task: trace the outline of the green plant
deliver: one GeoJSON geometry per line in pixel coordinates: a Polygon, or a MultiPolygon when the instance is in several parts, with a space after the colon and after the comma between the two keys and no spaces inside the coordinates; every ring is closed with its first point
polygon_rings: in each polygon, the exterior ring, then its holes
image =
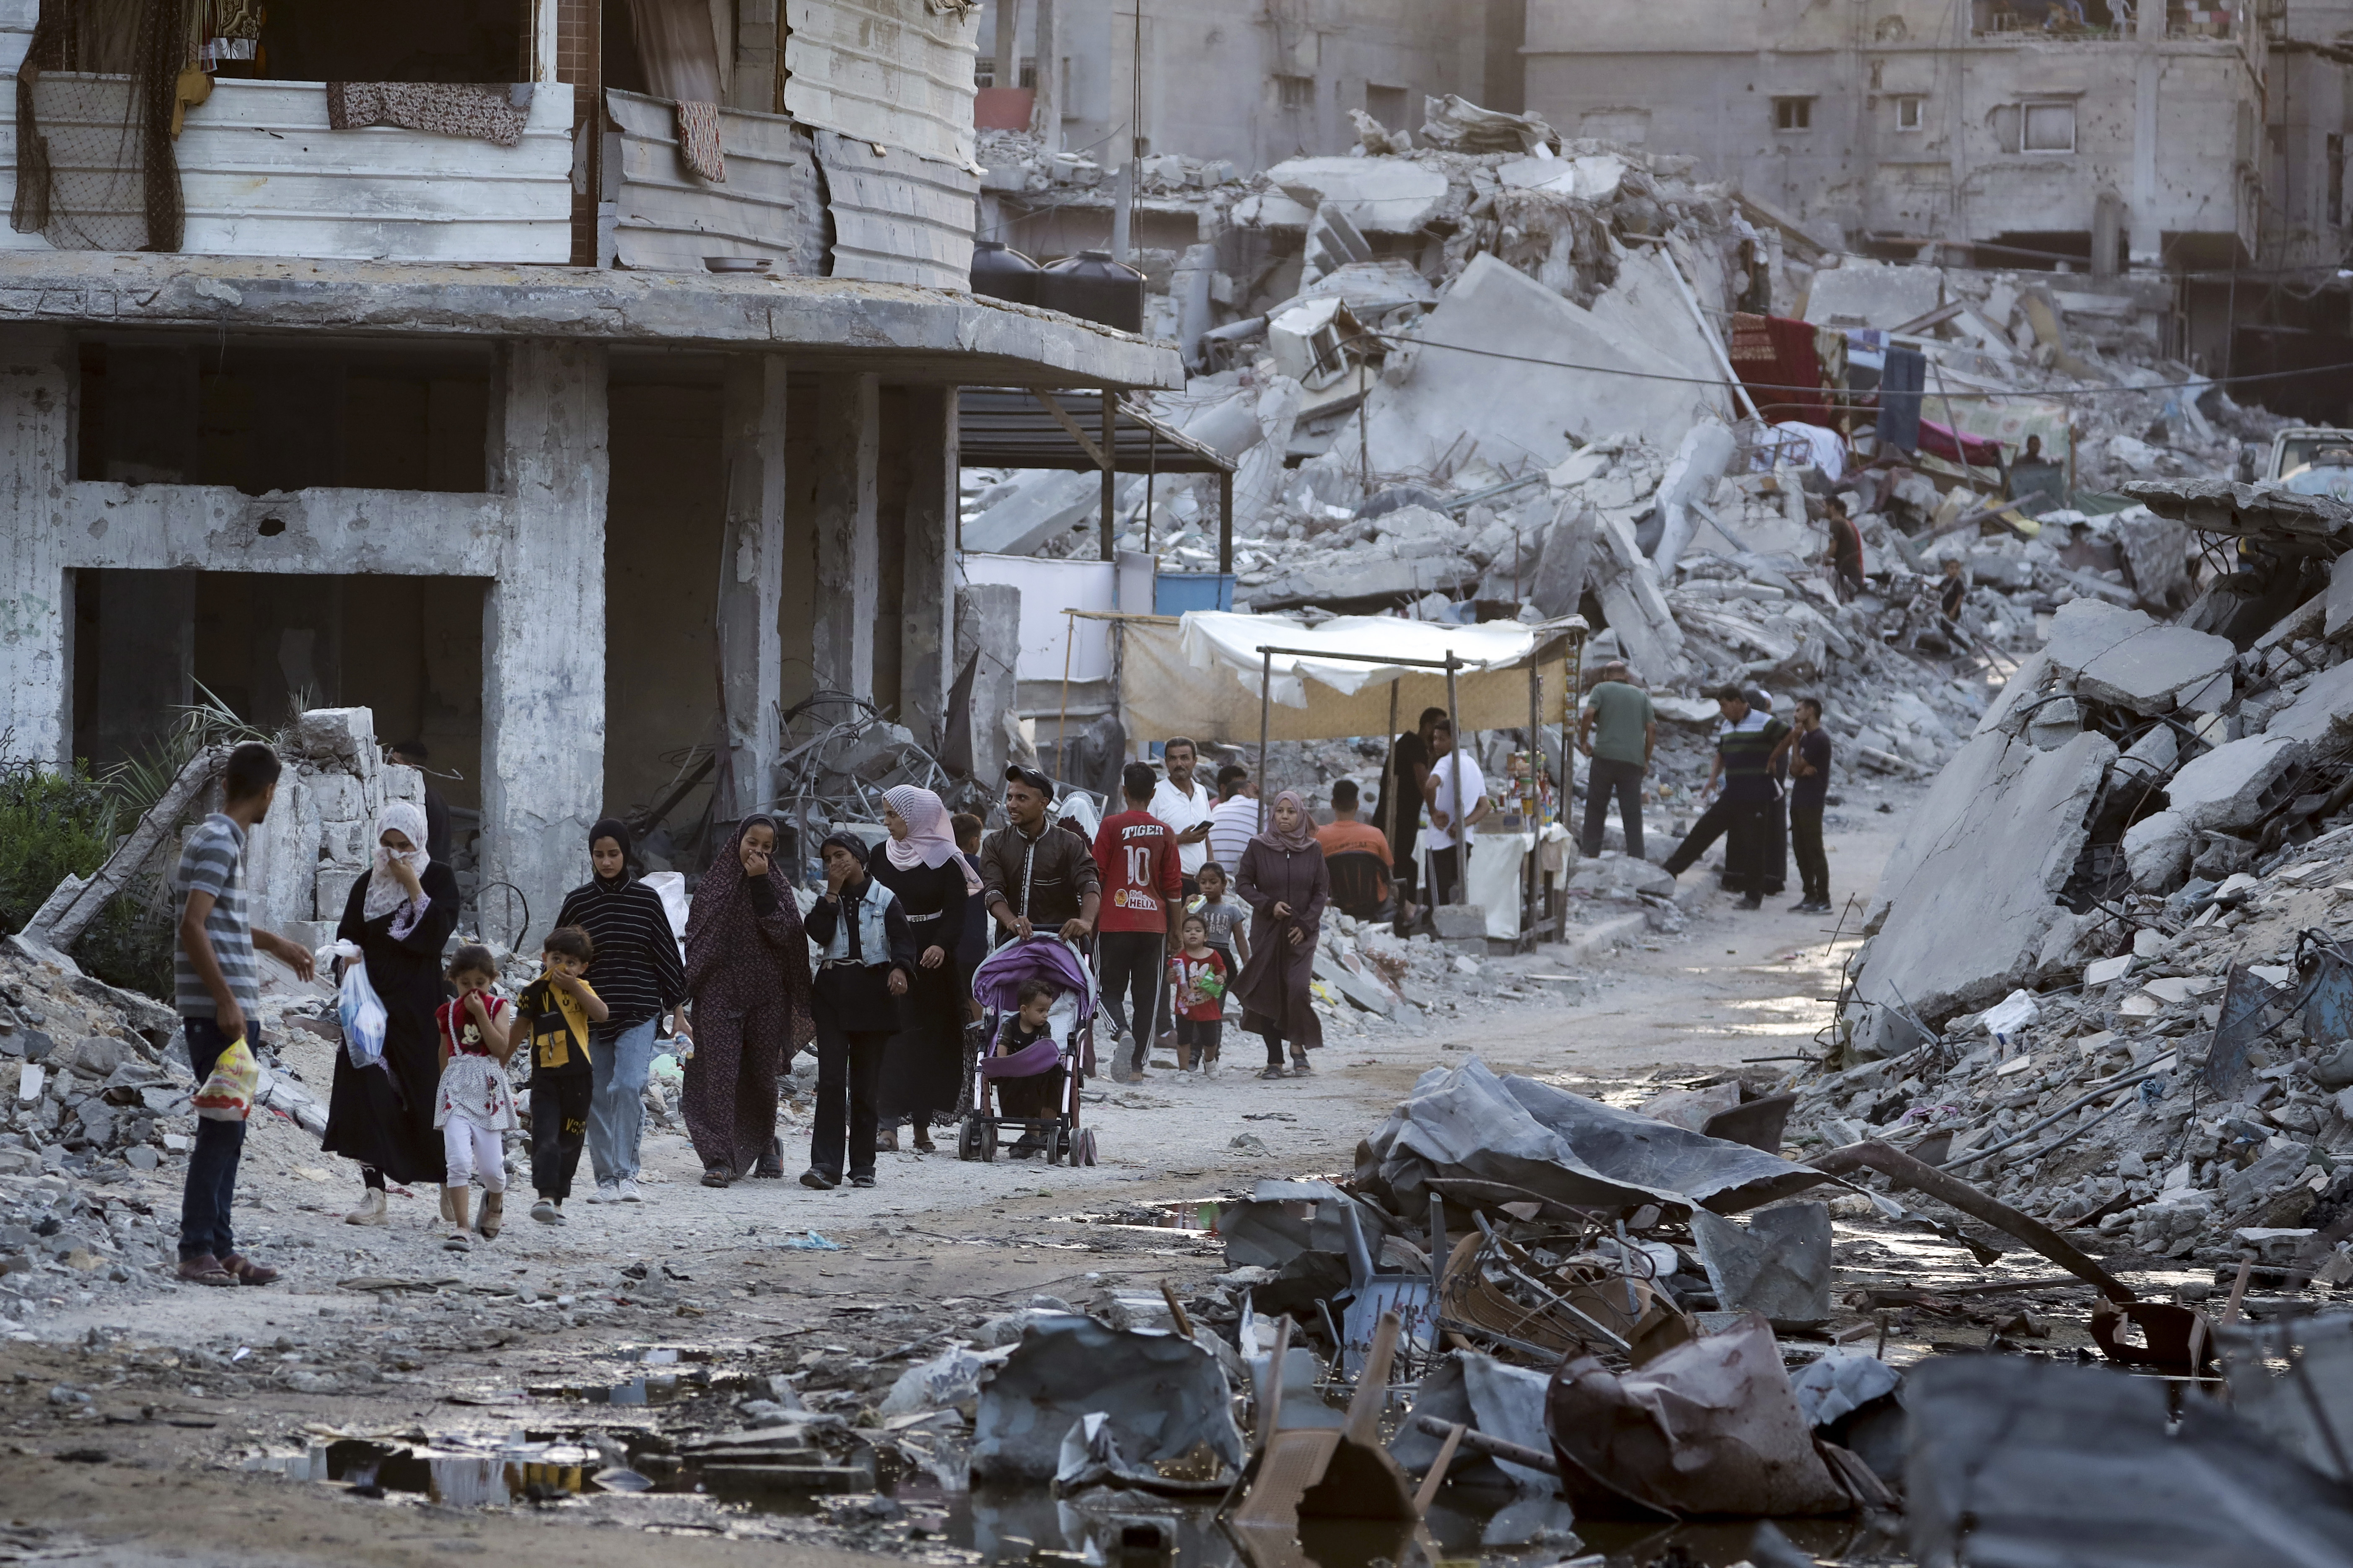
{"type": "Polygon", "coordinates": [[[69,875],[88,876],[102,863],[114,847],[117,816],[114,796],[81,767],[68,771],[24,759],[0,759],[0,926],[12,932],[22,929],[58,884],[69,875]]]}

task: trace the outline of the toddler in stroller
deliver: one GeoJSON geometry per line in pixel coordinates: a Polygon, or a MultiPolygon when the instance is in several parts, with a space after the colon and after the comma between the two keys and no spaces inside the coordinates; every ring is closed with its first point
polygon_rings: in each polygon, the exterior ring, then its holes
{"type": "Polygon", "coordinates": [[[1060,939],[1035,936],[1002,946],[981,962],[975,973],[974,994],[986,1014],[985,1046],[972,1064],[971,1106],[959,1132],[958,1153],[962,1159],[995,1160],[1000,1127],[1019,1127],[1022,1136],[1007,1152],[1018,1158],[1042,1151],[1050,1163],[1095,1163],[1093,1131],[1079,1128],[1081,1090],[1092,1052],[1091,1028],[1096,1000],[1092,971],[1074,947],[1060,939]]]}

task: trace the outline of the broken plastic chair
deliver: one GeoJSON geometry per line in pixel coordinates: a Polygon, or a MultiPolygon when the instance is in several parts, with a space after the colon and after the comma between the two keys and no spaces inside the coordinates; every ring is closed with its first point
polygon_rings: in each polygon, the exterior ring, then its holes
{"type": "MultiPolygon", "coordinates": [[[[1277,1378],[1261,1415],[1261,1447],[1243,1479],[1244,1494],[1228,1519],[1239,1540],[1261,1537],[1253,1560],[1272,1561],[1284,1555],[1268,1543],[1292,1539],[1303,1519],[1418,1521],[1421,1514],[1410,1479],[1380,1441],[1379,1423],[1388,1397],[1388,1376],[1401,1331],[1399,1316],[1388,1311],[1380,1320],[1344,1427],[1285,1429],[1281,1423],[1282,1387],[1277,1378]]],[[[1272,1356],[1278,1366],[1288,1348],[1291,1324],[1287,1316],[1279,1325],[1272,1356]]]]}
{"type": "Polygon", "coordinates": [[[1351,1299],[1341,1316],[1340,1371],[1348,1376],[1362,1373],[1378,1325],[1385,1314],[1395,1313],[1402,1325],[1409,1357],[1416,1352],[1426,1352],[1434,1342],[1432,1279],[1423,1273],[1383,1272],[1377,1270],[1356,1205],[1350,1204],[1343,1210],[1342,1218],[1351,1276],[1351,1299]]]}

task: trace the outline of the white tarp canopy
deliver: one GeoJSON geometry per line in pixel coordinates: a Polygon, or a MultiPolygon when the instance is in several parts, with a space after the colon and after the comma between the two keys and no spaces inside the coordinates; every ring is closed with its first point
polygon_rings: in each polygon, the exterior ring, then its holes
{"type": "Polygon", "coordinates": [[[1311,627],[1287,616],[1192,611],[1176,621],[1134,619],[1122,622],[1121,692],[1129,734],[1141,742],[1179,735],[1226,744],[1256,744],[1260,732],[1263,646],[1314,651],[1273,656],[1268,733],[1275,740],[1330,739],[1388,734],[1393,685],[1399,724],[1410,728],[1424,707],[1447,706],[1446,673],[1395,661],[1457,658],[1458,722],[1466,730],[1524,728],[1529,721],[1529,669],[1540,671],[1539,723],[1558,724],[1565,711],[1570,638],[1586,628],[1581,618],[1570,617],[1533,626],[1509,621],[1463,626],[1379,616],[1339,617],[1311,627]]]}

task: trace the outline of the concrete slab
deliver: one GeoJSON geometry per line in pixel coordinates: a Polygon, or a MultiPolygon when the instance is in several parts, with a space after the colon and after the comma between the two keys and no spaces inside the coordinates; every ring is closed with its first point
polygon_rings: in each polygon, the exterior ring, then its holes
{"type": "Polygon", "coordinates": [[[2263,733],[2267,736],[2281,736],[2309,743],[2353,738],[2353,663],[2337,665],[2316,677],[2289,706],[2273,714],[2263,733]]]}
{"type": "Polygon", "coordinates": [[[2125,707],[2143,715],[2171,711],[2180,691],[2200,689],[2231,667],[2237,649],[2227,638],[2178,626],[2159,626],[2136,633],[2097,655],[2081,667],[2076,688],[2080,695],[2125,707]]]}
{"type": "Polygon", "coordinates": [[[1441,552],[1406,558],[1346,555],[1333,563],[1280,574],[1263,584],[1243,589],[1241,595],[1257,612],[1305,605],[1382,607],[1433,592],[1450,592],[1479,578],[1479,569],[1467,556],[1441,552]]]}
{"type": "Polygon", "coordinates": [[[2340,556],[2332,563],[2325,612],[2324,635],[2331,640],[2338,640],[2353,625],[2353,565],[2347,565],[2348,557],[2340,556]]]}
{"type": "Polygon", "coordinates": [[[2188,816],[2179,811],[2168,810],[2153,814],[2128,826],[2121,842],[2136,890],[2151,893],[2166,893],[2179,886],[2188,878],[2196,834],[2188,816]]]}
{"type": "Polygon", "coordinates": [[[2168,805],[2198,830],[2231,831],[2254,826],[2284,802],[2290,771],[2299,766],[2307,750],[2306,742],[2289,734],[2268,732],[2223,744],[2184,765],[2168,784],[2168,805]]]}
{"type": "Polygon", "coordinates": [[[2159,624],[2145,613],[2091,597],[2063,605],[2053,617],[2044,649],[2052,666],[2068,676],[2077,675],[2099,658],[2142,633],[2156,628],[2159,624]]]}
{"type": "Polygon", "coordinates": [[[1616,195],[1629,166],[1624,159],[1613,153],[1594,153],[1567,159],[1527,157],[1509,161],[1497,166],[1495,174],[1505,187],[1548,190],[1590,201],[1607,201],[1616,195]]]}
{"type": "Polygon", "coordinates": [[[1423,228],[1448,194],[1448,180],[1442,172],[1409,159],[1323,156],[1289,159],[1268,170],[1268,181],[1293,201],[1312,209],[1327,203],[1336,206],[1355,229],[1364,233],[1413,234],[1423,228]]]}
{"type": "Polygon", "coordinates": [[[999,499],[963,524],[962,548],[978,552],[1025,555],[1100,511],[1102,492],[1099,474],[1071,470],[1035,470],[1014,480],[1012,492],[999,499]]]}
{"type": "Polygon", "coordinates": [[[899,381],[1179,389],[1187,379],[1177,349],[1045,310],[940,289],[850,279],[528,267],[435,265],[79,251],[0,252],[0,321],[47,321],[89,328],[187,328],[209,333],[314,330],[359,336],[564,339],[718,348],[766,344],[792,351],[795,374],[839,368],[873,372],[899,381]]]}
{"type": "Polygon", "coordinates": [[[1640,380],[1609,373],[1622,371],[1714,375],[1713,367],[1691,368],[1660,345],[1681,343],[1690,328],[1687,309],[1665,289],[1643,289],[1641,317],[1654,325],[1649,338],[1629,336],[1612,321],[1583,309],[1489,254],[1473,259],[1438,308],[1424,319],[1410,353],[1412,369],[1401,384],[1377,386],[1366,404],[1366,440],[1392,471],[1433,470],[1451,447],[1459,452],[1466,433],[1477,437],[1477,455],[1499,462],[1557,463],[1577,439],[1610,430],[1638,428],[1662,448],[1676,446],[1698,416],[1725,412],[1713,393],[1677,382],[1640,380]]]}
{"type": "Polygon", "coordinates": [[[2086,840],[2086,816],[2118,752],[2105,737],[2087,732],[2047,752],[1997,732],[1972,739],[1937,776],[1882,873],[1881,894],[1890,906],[1858,976],[1857,995],[1879,1005],[1905,1005],[1932,1025],[1954,1013],[1995,1001],[2031,975],[2048,930],[2064,913],[2055,900],[2086,840]]]}
{"type": "Polygon", "coordinates": [[[1816,274],[1810,288],[1805,320],[1818,325],[1894,329],[1936,310],[1942,301],[1942,276],[1936,268],[1851,262],[1816,274]]]}

